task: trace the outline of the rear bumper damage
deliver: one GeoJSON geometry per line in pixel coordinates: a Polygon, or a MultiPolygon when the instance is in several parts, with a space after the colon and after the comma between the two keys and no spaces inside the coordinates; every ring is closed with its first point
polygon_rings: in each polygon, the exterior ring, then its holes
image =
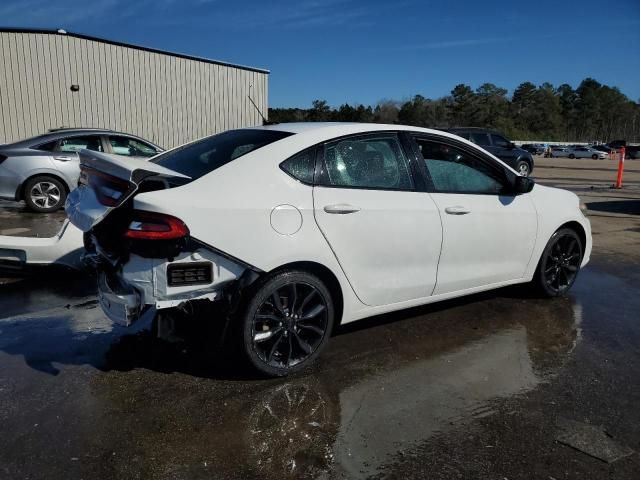
{"type": "Polygon", "coordinates": [[[147,258],[132,254],[127,262],[115,270],[103,265],[98,266],[98,276],[99,302],[106,316],[118,325],[128,326],[142,317],[150,309],[154,311],[179,306],[189,301],[202,300],[216,301],[222,298],[224,289],[243,275],[247,267],[206,248],[199,248],[193,251],[183,252],[172,260],[147,258]]]}

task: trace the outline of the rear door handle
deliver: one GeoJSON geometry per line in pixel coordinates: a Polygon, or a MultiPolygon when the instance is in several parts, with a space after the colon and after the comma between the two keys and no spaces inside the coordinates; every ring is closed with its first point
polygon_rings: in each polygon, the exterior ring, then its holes
{"type": "Polygon", "coordinates": [[[445,208],[445,212],[452,215],[463,215],[468,214],[472,211],[469,208],[461,206],[450,206],[452,207],[447,207],[445,208]]]}
{"type": "Polygon", "coordinates": [[[57,155],[53,157],[55,160],[64,161],[71,161],[75,159],[75,157],[62,155],[57,155]]]}
{"type": "Polygon", "coordinates": [[[329,214],[346,214],[355,213],[361,210],[360,208],[352,205],[346,204],[335,204],[333,205],[328,205],[324,207],[324,211],[329,214]]]}

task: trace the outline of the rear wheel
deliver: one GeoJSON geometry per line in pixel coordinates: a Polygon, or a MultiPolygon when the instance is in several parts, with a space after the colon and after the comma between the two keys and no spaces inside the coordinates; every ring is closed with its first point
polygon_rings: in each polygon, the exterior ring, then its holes
{"type": "Polygon", "coordinates": [[[295,270],[285,270],[272,275],[257,283],[249,295],[247,303],[239,318],[242,334],[242,350],[251,367],[265,376],[284,376],[302,369],[313,363],[328,341],[334,320],[334,306],[329,290],[319,278],[307,272],[295,270]]]}
{"type": "Polygon", "coordinates": [[[581,240],[574,230],[568,228],[564,228],[555,232],[550,239],[541,256],[533,281],[543,295],[550,297],[561,296],[569,290],[575,281],[582,261],[583,247],[581,240]]]}
{"type": "Polygon", "coordinates": [[[575,159],[576,158],[574,154],[572,153],[573,154],[569,154],[568,158],[573,159],[575,159]]]}
{"type": "Polygon", "coordinates": [[[24,190],[24,199],[28,207],[35,212],[46,213],[55,211],[63,207],[66,199],[66,189],[61,181],[51,176],[38,176],[30,179],[26,182],[24,190]]]}

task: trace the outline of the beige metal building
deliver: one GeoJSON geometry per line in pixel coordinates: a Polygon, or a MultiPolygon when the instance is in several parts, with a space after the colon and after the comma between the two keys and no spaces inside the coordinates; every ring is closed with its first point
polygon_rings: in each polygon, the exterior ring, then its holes
{"type": "Polygon", "coordinates": [[[57,127],[102,127],[135,134],[167,148],[231,128],[259,125],[262,121],[259,110],[267,116],[268,70],[173,53],[57,30],[0,29],[0,145],[38,134],[57,127]],[[252,106],[251,97],[258,108],[252,106]]]}

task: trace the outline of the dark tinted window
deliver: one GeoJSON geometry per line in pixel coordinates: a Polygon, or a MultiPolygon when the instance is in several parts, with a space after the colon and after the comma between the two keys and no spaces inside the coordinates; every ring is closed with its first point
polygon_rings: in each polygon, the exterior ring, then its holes
{"type": "Polygon", "coordinates": [[[465,193],[500,194],[503,190],[503,185],[496,171],[482,161],[464,151],[446,144],[426,139],[417,138],[416,141],[423,157],[429,174],[436,192],[451,193],[465,193]]]}
{"type": "Polygon", "coordinates": [[[281,164],[281,168],[291,176],[305,183],[313,184],[315,165],[315,149],[311,148],[299,153],[290,158],[281,164]]]}
{"type": "Polygon", "coordinates": [[[510,142],[506,139],[499,135],[493,134],[491,135],[492,141],[494,146],[498,147],[502,147],[507,148],[510,144],[510,142]]]}
{"type": "Polygon", "coordinates": [[[488,146],[490,145],[488,135],[485,133],[471,133],[469,136],[469,140],[474,143],[481,146],[488,146]]]}
{"type": "Polygon", "coordinates": [[[209,137],[165,153],[158,156],[150,161],[195,179],[199,178],[245,154],[293,134],[287,132],[268,130],[233,130],[209,137]]]}
{"type": "Polygon", "coordinates": [[[53,141],[51,142],[46,143],[33,147],[33,148],[38,150],[45,151],[52,151],[56,148],[57,141],[53,141]]]}
{"type": "Polygon", "coordinates": [[[330,186],[403,190],[409,190],[413,188],[407,162],[397,137],[393,134],[384,133],[362,137],[350,137],[325,144],[323,165],[322,184],[330,186]]]}

